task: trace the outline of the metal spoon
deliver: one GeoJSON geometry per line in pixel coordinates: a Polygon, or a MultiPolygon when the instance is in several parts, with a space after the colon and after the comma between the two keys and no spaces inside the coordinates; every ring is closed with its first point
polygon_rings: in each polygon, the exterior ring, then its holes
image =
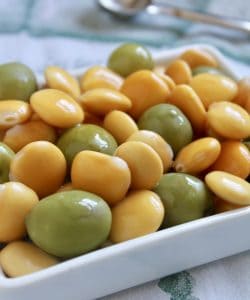
{"type": "Polygon", "coordinates": [[[177,7],[154,0],[98,0],[99,4],[106,10],[116,15],[127,17],[131,17],[143,11],[153,15],[163,14],[197,22],[200,22],[209,24],[222,26],[228,28],[239,30],[250,33],[250,21],[231,17],[229,17],[213,14],[204,13],[192,10],[177,7]]]}

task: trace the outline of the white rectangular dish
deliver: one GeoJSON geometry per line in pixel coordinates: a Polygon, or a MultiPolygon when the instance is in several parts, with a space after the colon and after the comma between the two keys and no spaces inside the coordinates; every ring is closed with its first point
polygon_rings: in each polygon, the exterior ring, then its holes
{"type": "MultiPolygon", "coordinates": [[[[70,300],[86,300],[100,297],[180,271],[219,259],[228,256],[250,249],[250,238],[246,238],[245,230],[250,227],[250,206],[232,211],[208,217],[170,228],[139,238],[125,242],[86,254],[41,271],[18,278],[8,278],[0,271],[0,300],[70,300]]],[[[214,48],[204,45],[193,45],[160,53],[155,59],[158,64],[166,64],[180,54],[185,49],[194,47],[203,49],[213,55],[219,62],[222,68],[233,76],[237,77],[221,54],[214,48]]],[[[76,70],[72,73],[77,76],[84,70],[76,70]]]]}

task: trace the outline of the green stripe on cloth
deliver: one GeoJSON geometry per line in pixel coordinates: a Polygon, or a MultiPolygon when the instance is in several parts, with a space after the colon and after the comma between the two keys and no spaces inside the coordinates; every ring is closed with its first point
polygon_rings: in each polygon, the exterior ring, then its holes
{"type": "Polygon", "coordinates": [[[162,278],[158,283],[158,285],[163,291],[167,293],[171,296],[170,300],[198,300],[200,299],[192,295],[193,291],[193,287],[195,283],[194,279],[189,272],[185,271],[179,273],[162,278]]]}
{"type": "MultiPolygon", "coordinates": [[[[2,0],[0,3],[0,32],[8,32],[27,31],[31,36],[40,37],[47,37],[60,36],[78,39],[86,39],[94,41],[111,42],[134,41],[158,48],[165,47],[171,48],[181,45],[196,43],[207,43],[217,47],[225,54],[230,57],[246,63],[250,65],[250,37],[240,32],[228,31],[205,25],[192,23],[174,18],[162,16],[150,16],[143,13],[132,19],[123,19],[114,17],[101,9],[94,0],[87,0],[83,1],[75,0],[68,1],[68,0],[55,1],[45,0],[2,0]]],[[[210,12],[243,17],[250,19],[250,6],[243,0],[239,0],[228,5],[226,0],[215,1],[215,0],[206,1],[202,0],[175,0],[174,5],[210,12]]],[[[163,1],[161,2],[174,3],[172,1],[163,1]]]]}

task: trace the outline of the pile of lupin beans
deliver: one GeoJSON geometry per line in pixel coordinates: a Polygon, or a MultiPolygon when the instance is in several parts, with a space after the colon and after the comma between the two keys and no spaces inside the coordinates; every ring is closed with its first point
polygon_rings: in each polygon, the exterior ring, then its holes
{"type": "Polygon", "coordinates": [[[146,235],[165,228],[250,204],[250,185],[247,181],[250,173],[250,116],[250,78],[244,78],[238,82],[223,71],[214,57],[204,51],[196,49],[187,50],[165,66],[155,66],[150,54],[142,45],[124,44],[113,51],[108,60],[107,66],[92,66],[77,79],[59,67],[50,66],[45,69],[45,85],[39,89],[33,72],[26,66],[19,63],[9,63],[0,66],[0,239],[2,247],[0,254],[0,265],[7,276],[14,277],[30,273],[97,249],[146,235]]]}

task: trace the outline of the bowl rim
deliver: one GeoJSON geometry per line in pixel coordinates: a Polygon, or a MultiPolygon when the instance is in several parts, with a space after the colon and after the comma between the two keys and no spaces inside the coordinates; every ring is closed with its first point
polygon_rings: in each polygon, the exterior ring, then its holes
{"type": "Polygon", "coordinates": [[[250,206],[245,206],[247,207],[238,208],[234,210],[221,213],[206,217],[168,228],[140,237],[93,251],[65,261],[61,262],[58,264],[36,272],[18,277],[13,278],[9,278],[4,275],[0,277],[0,288],[7,288],[28,286],[31,282],[33,283],[38,282],[44,279],[48,279],[55,276],[60,273],[65,272],[69,269],[76,268],[81,268],[95,262],[95,263],[101,260],[105,260],[115,255],[132,250],[136,250],[144,248],[148,245],[159,241],[163,239],[168,239],[174,236],[181,236],[194,230],[217,226],[218,225],[227,221],[233,222],[241,217],[250,216],[250,206]]]}

